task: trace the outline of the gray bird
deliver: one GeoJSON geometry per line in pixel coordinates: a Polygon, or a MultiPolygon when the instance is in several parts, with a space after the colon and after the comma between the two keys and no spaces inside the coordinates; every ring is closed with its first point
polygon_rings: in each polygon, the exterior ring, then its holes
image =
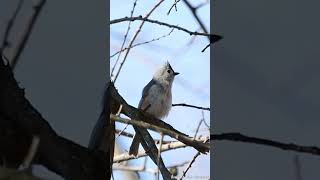
{"type": "MultiPolygon", "coordinates": [[[[172,104],[172,92],[171,94],[172,85],[174,78],[180,73],[174,71],[168,61],[156,71],[152,79],[144,88],[142,92],[142,96],[139,103],[138,108],[150,115],[159,119],[163,118],[167,116],[171,108],[172,104]]],[[[132,155],[137,156],[139,148],[139,145],[141,141],[139,136],[135,135],[133,139],[132,143],[130,147],[129,154],[132,155]]]]}

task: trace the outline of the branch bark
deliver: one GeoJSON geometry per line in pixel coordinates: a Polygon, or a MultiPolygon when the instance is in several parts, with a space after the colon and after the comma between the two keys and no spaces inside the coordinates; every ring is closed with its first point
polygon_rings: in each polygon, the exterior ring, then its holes
{"type": "Polygon", "coordinates": [[[33,163],[42,165],[54,172],[62,176],[66,179],[85,180],[91,179],[93,180],[110,178],[111,173],[109,169],[110,161],[109,157],[104,155],[103,153],[92,151],[56,134],[56,133],[49,124],[25,97],[24,90],[19,87],[13,75],[12,70],[9,66],[4,64],[3,60],[0,60],[0,124],[0,135],[4,132],[8,132],[10,136],[1,136],[0,141],[1,145],[6,142],[9,145],[0,150],[6,152],[5,157],[7,162],[8,160],[11,165],[16,167],[21,163],[23,158],[26,154],[31,142],[32,136],[38,136],[40,140],[39,148],[34,158],[34,162],[33,163]],[[15,143],[14,140],[19,140],[23,143],[15,143]],[[16,154],[16,151],[21,152],[16,154]],[[18,158],[16,156],[20,154],[18,158]]]}

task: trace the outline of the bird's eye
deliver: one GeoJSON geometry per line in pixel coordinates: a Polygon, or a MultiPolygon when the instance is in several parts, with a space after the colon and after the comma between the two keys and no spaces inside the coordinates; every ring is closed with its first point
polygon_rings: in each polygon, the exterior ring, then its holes
{"type": "Polygon", "coordinates": [[[167,70],[167,71],[170,75],[171,71],[171,70],[167,70]]]}

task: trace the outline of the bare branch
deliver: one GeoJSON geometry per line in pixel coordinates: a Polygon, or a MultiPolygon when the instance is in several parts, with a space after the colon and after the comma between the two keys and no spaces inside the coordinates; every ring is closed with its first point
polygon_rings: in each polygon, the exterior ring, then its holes
{"type": "MultiPolygon", "coordinates": [[[[113,81],[115,82],[120,73],[124,63],[125,63],[125,62],[130,51],[131,47],[133,44],[133,43],[137,37],[139,33],[140,33],[143,26],[145,22],[144,20],[143,20],[133,37],[129,44],[128,49],[126,52],[124,57],[121,63],[120,62],[120,66],[113,81]]],[[[164,2],[164,0],[160,0],[146,15],[145,18],[148,18],[153,12],[157,7],[159,7],[162,2],[164,2]]]]}
{"type": "Polygon", "coordinates": [[[200,154],[198,151],[196,154],[190,162],[186,169],[186,170],[183,171],[183,174],[180,178],[180,180],[184,179],[182,178],[185,177],[186,174],[191,167],[192,165],[195,161],[195,160],[200,154]]]}
{"type": "Polygon", "coordinates": [[[110,117],[111,120],[128,124],[131,124],[136,126],[145,128],[168,135],[184,143],[185,144],[193,147],[199,151],[203,153],[204,153],[210,150],[210,144],[195,140],[194,139],[187,136],[182,135],[175,132],[171,130],[164,128],[138,120],[121,118],[111,114],[110,117]]]}
{"type": "Polygon", "coordinates": [[[27,23],[20,39],[18,39],[17,46],[14,50],[12,60],[11,59],[12,68],[14,69],[22,52],[23,51],[28,40],[31,34],[32,30],[39,15],[42,9],[45,4],[46,0],[39,0],[38,2],[33,5],[33,10],[31,15],[27,22],[27,23]]]}
{"type": "MultiPolygon", "coordinates": [[[[123,50],[123,48],[127,38],[131,25],[132,21],[131,20],[128,24],[128,26],[125,34],[124,39],[121,46],[119,53],[119,54],[115,63],[111,71],[111,77],[110,75],[111,79],[113,77],[113,73],[118,62],[120,58],[121,53],[123,50]]],[[[131,12],[130,17],[133,17],[133,15],[137,2],[137,0],[135,0],[135,3],[134,1],[133,6],[131,12]]]]}
{"type": "MultiPolygon", "coordinates": [[[[199,7],[200,6],[196,7],[193,7],[188,0],[183,0],[183,1],[187,6],[192,13],[194,17],[200,26],[202,30],[206,33],[208,33],[208,31],[201,20],[200,19],[198,15],[197,14],[197,10],[199,7]]],[[[209,41],[209,44],[201,51],[203,52],[212,44],[222,39],[222,36],[217,35],[213,35],[211,36],[207,36],[207,37],[209,41]]]]}
{"type": "Polygon", "coordinates": [[[181,106],[194,108],[199,109],[210,111],[210,108],[197,106],[193,105],[191,105],[184,103],[180,103],[176,104],[172,104],[172,106],[181,106]]]}
{"type": "MultiPolygon", "coordinates": [[[[167,34],[157,38],[155,38],[151,40],[135,44],[131,46],[131,49],[137,46],[144,45],[142,44],[147,44],[152,42],[157,41],[168,36],[173,32],[174,28],[172,28],[172,30],[167,34]]],[[[110,58],[111,58],[120,53],[129,49],[130,48],[126,47],[110,56],[110,58]]]]}
{"type": "Polygon", "coordinates": [[[289,150],[297,152],[306,153],[316,155],[320,155],[320,148],[315,146],[305,146],[299,145],[292,143],[285,143],[266,139],[253,137],[246,136],[239,133],[222,133],[220,134],[212,134],[210,135],[210,139],[214,141],[221,140],[236,141],[250,143],[278,148],[284,150],[289,150]]]}
{"type": "Polygon", "coordinates": [[[19,0],[18,4],[17,5],[15,10],[14,11],[12,16],[8,22],[3,38],[3,40],[0,47],[0,54],[3,54],[4,49],[9,45],[9,36],[14,23],[16,19],[17,15],[21,8],[23,4],[24,0],[19,0]]]}
{"type": "MultiPolygon", "coordinates": [[[[184,178],[186,174],[191,167],[193,163],[194,163],[196,159],[200,154],[200,152],[197,152],[196,154],[190,162],[186,169],[186,170],[183,171],[183,175],[181,176],[180,180],[182,180],[183,176],[184,178]]],[[[209,140],[207,138],[207,140],[205,142],[209,140]]]]}
{"type": "Polygon", "coordinates": [[[181,0],[175,0],[174,4],[173,4],[167,13],[167,15],[169,15],[173,7],[175,7],[175,11],[177,11],[177,5],[176,7],[177,3],[181,0]]]}
{"type": "Polygon", "coordinates": [[[213,36],[213,34],[204,33],[195,31],[194,32],[189,30],[176,25],[172,25],[167,23],[156,20],[149,19],[141,16],[136,16],[138,17],[131,17],[133,18],[127,17],[112,20],[111,19],[110,24],[114,24],[126,21],[134,21],[138,20],[152,23],[165,26],[170,28],[174,28],[178,30],[183,31],[189,34],[190,35],[196,35],[208,37],[213,36]]]}
{"type": "MultiPolygon", "coordinates": [[[[131,160],[132,159],[136,159],[138,158],[147,156],[146,152],[139,152],[137,156],[138,157],[136,157],[132,155],[127,154],[129,153],[124,153],[120,155],[114,157],[113,163],[119,163],[125,161],[131,160]]],[[[161,150],[161,152],[163,152],[175,149],[181,148],[188,147],[188,146],[181,142],[172,142],[174,143],[163,144],[161,150]]]]}

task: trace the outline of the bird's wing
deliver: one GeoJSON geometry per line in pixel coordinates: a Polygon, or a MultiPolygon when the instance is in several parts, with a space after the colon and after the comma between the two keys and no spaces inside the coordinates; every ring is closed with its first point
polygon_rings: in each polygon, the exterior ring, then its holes
{"type": "Polygon", "coordinates": [[[148,98],[148,94],[151,87],[156,84],[156,82],[153,78],[143,89],[142,94],[142,96],[139,103],[138,107],[139,109],[143,109],[147,107],[149,104],[146,103],[149,102],[148,98]]]}

